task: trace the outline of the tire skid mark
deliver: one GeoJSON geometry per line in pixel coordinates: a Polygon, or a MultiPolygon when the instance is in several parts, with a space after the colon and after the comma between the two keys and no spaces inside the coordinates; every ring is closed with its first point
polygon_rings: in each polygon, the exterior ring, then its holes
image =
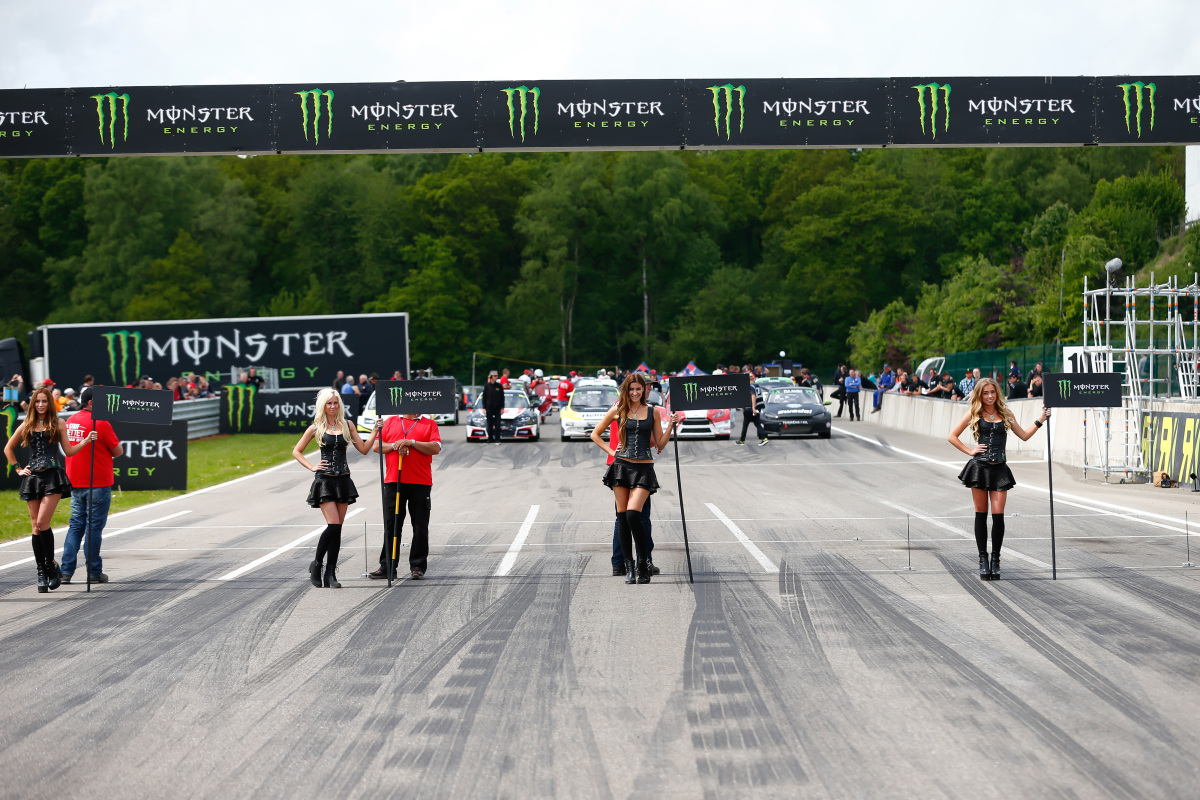
{"type": "Polygon", "coordinates": [[[900,672],[906,680],[918,684],[929,679],[929,674],[948,671],[955,677],[942,685],[969,687],[1003,709],[1008,720],[1023,725],[1066,761],[1074,766],[1079,775],[1108,796],[1136,800],[1144,796],[1103,760],[1090,752],[1066,732],[968,659],[915,621],[922,613],[911,603],[887,589],[841,556],[822,553],[808,559],[816,570],[828,576],[821,584],[835,606],[857,618],[850,640],[861,640],[864,632],[870,632],[871,641],[863,650],[880,649],[880,656],[871,660],[882,670],[896,672],[894,657],[906,649],[910,655],[901,663],[924,667],[919,670],[903,668],[900,672]]]}
{"type": "Polygon", "coordinates": [[[965,590],[999,621],[1040,655],[1086,689],[1171,749],[1181,753],[1176,738],[1160,718],[1085,661],[1055,641],[1016,609],[1006,602],[998,591],[959,568],[942,554],[936,554],[947,570],[965,590]]]}
{"type": "Polygon", "coordinates": [[[1200,593],[1136,572],[1089,553],[1076,553],[1074,559],[1082,568],[1098,570],[1104,573],[1106,581],[1127,591],[1159,610],[1195,628],[1200,628],[1200,593]]]}

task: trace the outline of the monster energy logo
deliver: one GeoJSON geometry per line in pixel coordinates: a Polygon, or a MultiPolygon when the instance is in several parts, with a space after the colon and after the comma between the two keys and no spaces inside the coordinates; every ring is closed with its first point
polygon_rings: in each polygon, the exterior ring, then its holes
{"type": "Polygon", "coordinates": [[[690,381],[688,382],[684,382],[683,385],[685,400],[689,402],[695,402],[698,398],[698,382],[690,381]]]}
{"type": "Polygon", "coordinates": [[[390,401],[393,407],[399,406],[403,393],[403,389],[400,387],[389,387],[389,393],[390,401]]]}
{"type": "Polygon", "coordinates": [[[312,123],[314,143],[319,145],[322,98],[324,99],[324,104],[327,116],[327,137],[331,137],[332,133],[333,109],[334,92],[330,90],[322,90],[315,88],[311,90],[294,92],[300,98],[302,115],[302,125],[306,141],[309,137],[309,102],[311,98],[313,108],[312,123]]]}
{"type": "Polygon", "coordinates": [[[1058,380],[1058,386],[1060,398],[1065,399],[1070,397],[1072,388],[1072,381],[1069,379],[1058,380]]]}
{"type": "Polygon", "coordinates": [[[952,87],[948,84],[929,83],[911,86],[918,92],[918,102],[920,113],[921,132],[925,134],[926,106],[926,90],[928,90],[930,99],[929,108],[929,115],[930,131],[932,138],[936,139],[937,117],[939,106],[938,91],[942,92],[942,104],[944,108],[943,121],[943,130],[948,132],[950,111],[949,98],[952,87]]]}
{"type": "Polygon", "coordinates": [[[115,415],[119,413],[121,395],[116,393],[111,393],[106,396],[107,410],[110,415],[115,415]]]}
{"type": "Polygon", "coordinates": [[[527,87],[523,85],[513,88],[506,88],[501,90],[506,96],[510,135],[516,138],[518,128],[521,141],[525,142],[525,124],[529,105],[532,105],[534,118],[533,123],[533,135],[538,133],[540,118],[538,102],[540,97],[540,89],[536,87],[527,87]],[[517,111],[517,107],[514,103],[514,97],[519,105],[519,117],[517,111]],[[533,102],[528,102],[531,97],[533,102]]]}
{"type": "Polygon", "coordinates": [[[236,385],[227,387],[229,405],[228,416],[230,427],[239,432],[245,427],[252,427],[255,410],[255,399],[258,388],[252,385],[236,385]]]}
{"type": "Polygon", "coordinates": [[[105,144],[105,127],[108,129],[108,142],[110,149],[115,147],[116,104],[119,99],[122,104],[121,112],[123,119],[123,129],[122,140],[127,142],[129,127],[129,110],[130,96],[126,93],[120,95],[110,92],[110,93],[91,96],[96,102],[96,107],[101,143],[105,144]]]}
{"type": "Polygon", "coordinates": [[[1136,98],[1136,111],[1132,112],[1135,120],[1138,138],[1142,135],[1142,115],[1144,104],[1144,91],[1149,107],[1149,130],[1153,131],[1155,119],[1155,104],[1156,84],[1138,81],[1131,83],[1117,85],[1122,89],[1127,133],[1132,133],[1131,124],[1131,89],[1136,98]]]}
{"type": "MultiPolygon", "coordinates": [[[[10,406],[3,409],[0,414],[4,418],[5,436],[5,441],[11,439],[15,426],[17,416],[17,412],[15,408],[10,406]]],[[[15,468],[13,464],[6,464],[6,477],[10,475],[15,468]]]]}
{"type": "Polygon", "coordinates": [[[746,87],[742,85],[723,84],[707,87],[712,94],[714,113],[714,125],[719,136],[722,128],[722,107],[724,107],[724,131],[727,141],[731,136],[731,119],[733,115],[733,94],[737,92],[738,114],[738,129],[739,133],[743,131],[745,118],[744,102],[746,94],[746,87]]]}
{"type": "Polygon", "coordinates": [[[114,332],[102,334],[107,342],[111,378],[113,382],[122,385],[128,385],[132,382],[129,377],[130,373],[130,361],[132,356],[133,366],[132,373],[135,377],[141,374],[140,357],[140,347],[143,335],[138,331],[131,331],[121,330],[114,332]]]}

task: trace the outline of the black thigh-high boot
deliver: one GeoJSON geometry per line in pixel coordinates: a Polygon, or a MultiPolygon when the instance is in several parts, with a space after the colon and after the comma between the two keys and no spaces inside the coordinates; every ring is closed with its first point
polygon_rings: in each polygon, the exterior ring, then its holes
{"type": "Polygon", "coordinates": [[[630,584],[636,583],[636,575],[634,569],[634,557],[632,535],[631,529],[625,512],[619,512],[617,516],[620,542],[625,569],[625,583],[630,584]]]}
{"type": "Polygon", "coordinates": [[[314,561],[310,565],[309,570],[311,583],[318,588],[322,588],[322,573],[324,560],[329,548],[329,544],[331,532],[335,525],[328,523],[326,528],[321,534],[317,543],[314,561]]]}
{"type": "Polygon", "coordinates": [[[1003,513],[998,514],[992,513],[992,552],[990,566],[991,576],[994,581],[1000,579],[1000,553],[1002,546],[1005,530],[1005,522],[1003,513]]]}
{"type": "Polygon", "coordinates": [[[642,523],[640,510],[629,509],[624,513],[637,548],[637,584],[649,583],[651,576],[649,566],[649,549],[647,537],[642,523]]]}
{"type": "Polygon", "coordinates": [[[61,586],[61,572],[58,565],[54,559],[55,549],[55,538],[52,528],[41,530],[40,536],[42,540],[43,558],[46,568],[48,590],[53,591],[61,586]]]}
{"type": "Polygon", "coordinates": [[[342,588],[336,577],[336,569],[340,553],[342,524],[329,525],[328,558],[324,573],[324,588],[342,588]]]}
{"type": "Polygon", "coordinates": [[[31,537],[37,572],[37,582],[36,584],[38,593],[45,593],[48,591],[47,578],[47,574],[43,549],[42,538],[40,534],[34,534],[31,537]]]}
{"type": "Polygon", "coordinates": [[[981,580],[989,580],[991,576],[988,560],[987,543],[987,512],[975,512],[974,531],[979,557],[979,573],[981,580]]]}

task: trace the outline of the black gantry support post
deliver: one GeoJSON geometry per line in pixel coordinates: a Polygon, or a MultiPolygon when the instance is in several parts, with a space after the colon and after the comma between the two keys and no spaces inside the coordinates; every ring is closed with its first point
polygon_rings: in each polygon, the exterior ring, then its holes
{"type": "Polygon", "coordinates": [[[1047,454],[1050,521],[1052,565],[1052,579],[1056,581],[1056,543],[1053,498],[1052,461],[1051,438],[1051,420],[1048,416],[1045,423],[1046,428],[1047,446],[1046,450],[1047,454]]]}
{"type": "Polygon", "coordinates": [[[687,563],[689,579],[689,583],[694,583],[690,553],[690,549],[687,532],[682,492],[682,485],[679,456],[677,430],[673,426],[672,435],[672,439],[674,443],[674,449],[681,516],[681,520],[685,547],[685,554],[687,563]]]}

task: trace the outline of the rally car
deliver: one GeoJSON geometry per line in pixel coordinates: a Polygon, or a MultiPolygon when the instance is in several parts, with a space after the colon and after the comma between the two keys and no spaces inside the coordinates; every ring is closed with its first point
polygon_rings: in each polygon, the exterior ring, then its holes
{"type": "Polygon", "coordinates": [[[830,438],[832,428],[830,412],[815,389],[804,387],[772,388],[767,394],[760,411],[760,423],[766,433],[779,435],[788,434],[814,434],[821,438],[830,438]]]}
{"type": "MultiPolygon", "coordinates": [[[[605,384],[594,382],[585,383],[581,381],[582,385],[577,387],[570,396],[567,403],[560,411],[561,441],[569,441],[573,438],[588,438],[595,426],[609,409],[617,403],[618,391],[614,383],[608,380],[605,384]]],[[[607,436],[607,430],[601,436],[607,436]]]]}
{"type": "MultiPolygon", "coordinates": [[[[678,412],[682,419],[682,423],[677,430],[679,438],[690,437],[706,437],[710,436],[720,439],[727,439],[731,436],[732,414],[733,409],[714,409],[705,411],[696,411],[678,412]]],[[[664,396],[664,422],[671,412],[670,396],[669,389],[664,396]]]]}
{"type": "MultiPolygon", "coordinates": [[[[501,416],[500,435],[502,439],[538,441],[540,437],[540,427],[541,417],[537,408],[531,401],[528,392],[523,388],[515,388],[504,391],[504,406],[501,416]]],[[[476,401],[473,408],[468,414],[466,424],[466,437],[468,441],[487,441],[486,414],[483,404],[483,399],[481,395],[476,401]]]]}

